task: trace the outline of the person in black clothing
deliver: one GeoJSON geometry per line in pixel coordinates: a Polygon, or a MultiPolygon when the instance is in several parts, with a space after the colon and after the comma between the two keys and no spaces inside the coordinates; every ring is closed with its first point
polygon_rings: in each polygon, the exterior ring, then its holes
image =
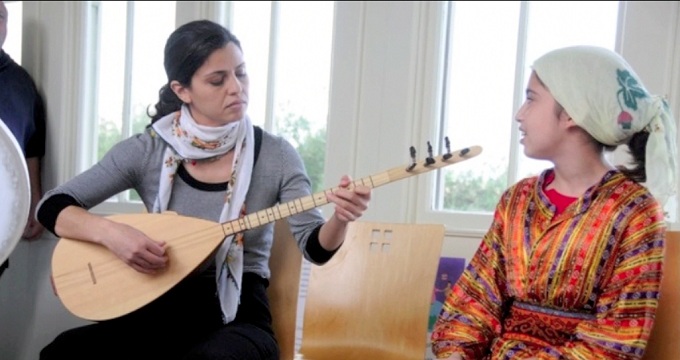
{"type": "MultiPolygon", "coordinates": [[[[43,227],[36,219],[34,214],[37,203],[42,198],[41,173],[41,160],[45,153],[45,113],[43,101],[33,80],[26,70],[14,61],[2,48],[7,35],[8,12],[4,2],[0,0],[0,118],[12,132],[25,155],[29,175],[31,192],[31,203],[29,217],[22,238],[30,240],[38,238],[43,233],[43,227]]],[[[8,266],[9,261],[5,261],[0,267],[0,276],[8,266]]]]}

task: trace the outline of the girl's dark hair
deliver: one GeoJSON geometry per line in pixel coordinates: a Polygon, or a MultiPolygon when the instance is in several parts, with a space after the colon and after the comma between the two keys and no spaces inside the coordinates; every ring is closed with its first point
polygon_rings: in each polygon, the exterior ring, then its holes
{"type": "MultiPolygon", "coordinates": [[[[599,141],[589,134],[590,137],[600,151],[606,151],[610,152],[614,151],[617,147],[616,145],[607,145],[599,141]]],[[[554,110],[555,116],[559,117],[562,111],[564,111],[564,108],[559,102],[555,101],[555,105],[554,110]]]]}
{"type": "MultiPolygon", "coordinates": [[[[633,158],[630,164],[634,167],[629,168],[623,165],[616,166],[616,168],[629,178],[637,182],[642,183],[646,182],[646,146],[649,135],[648,131],[644,130],[634,134],[628,142],[628,152],[633,158]]],[[[602,151],[613,152],[619,147],[616,145],[607,145],[597,140],[591,136],[592,140],[596,143],[597,147],[602,151]]]]}
{"type": "Polygon", "coordinates": [[[633,167],[630,169],[624,166],[619,166],[617,167],[620,171],[633,180],[642,183],[646,181],[646,147],[649,135],[647,129],[634,134],[628,142],[629,153],[633,158],[632,163],[633,167]]]}
{"type": "Polygon", "coordinates": [[[220,24],[207,20],[197,20],[185,24],[176,29],[167,40],[164,51],[164,66],[168,81],[159,91],[159,100],[155,105],[155,113],[152,115],[147,112],[153,123],[164,116],[180,109],[182,102],[169,86],[172,81],[177,81],[184,86],[190,86],[193,75],[205,62],[214,51],[224,47],[232,41],[240,50],[241,46],[239,40],[227,29],[220,24]]]}

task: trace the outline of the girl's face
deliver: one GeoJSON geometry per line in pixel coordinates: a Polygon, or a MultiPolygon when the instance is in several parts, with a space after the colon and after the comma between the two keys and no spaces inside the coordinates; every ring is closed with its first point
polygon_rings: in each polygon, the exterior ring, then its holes
{"type": "Polygon", "coordinates": [[[526,99],[518,111],[515,117],[519,124],[519,129],[521,133],[520,143],[524,145],[524,152],[528,157],[545,160],[550,160],[555,157],[564,133],[565,125],[568,120],[568,114],[564,111],[558,111],[557,102],[545,86],[539,80],[535,73],[531,74],[526,91],[526,99]]]}
{"type": "Polygon", "coordinates": [[[172,89],[183,102],[188,105],[190,112],[196,123],[206,126],[220,126],[243,119],[246,113],[248,101],[248,89],[249,81],[246,71],[241,50],[231,41],[225,47],[215,50],[194,74],[190,85],[185,87],[175,80],[171,82],[172,89]]]}

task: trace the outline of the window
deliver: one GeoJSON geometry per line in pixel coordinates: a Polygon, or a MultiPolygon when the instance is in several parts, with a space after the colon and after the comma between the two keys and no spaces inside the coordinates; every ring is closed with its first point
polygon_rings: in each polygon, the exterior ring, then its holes
{"type": "MultiPolygon", "coordinates": [[[[241,42],[251,82],[250,91],[249,115],[255,124],[289,139],[302,156],[315,189],[322,185],[325,157],[325,134],[330,72],[331,38],[334,2],[303,3],[299,2],[257,2],[235,1],[227,3],[227,18],[220,20],[228,26],[241,42]]],[[[117,142],[143,130],[151,122],[147,112],[157,102],[159,90],[167,81],[163,65],[164,44],[175,27],[177,2],[171,1],[154,2],[138,1],[122,2],[91,2],[90,15],[90,27],[94,35],[89,40],[89,47],[94,54],[89,73],[90,99],[85,103],[87,118],[97,119],[97,124],[88,130],[93,141],[84,146],[95,150],[81,162],[82,171],[95,163],[117,142]]],[[[120,203],[138,202],[139,196],[133,192],[126,192],[109,200],[120,203]]]]}
{"type": "Polygon", "coordinates": [[[296,148],[304,162],[315,192],[322,190],[326,142],[326,126],[328,106],[334,2],[260,2],[234,1],[232,5],[233,14],[232,29],[241,42],[251,81],[249,114],[253,122],[272,132],[286,137],[296,148]]]}
{"type": "MultiPolygon", "coordinates": [[[[94,139],[88,146],[95,151],[87,152],[91,158],[82,159],[84,168],[88,168],[97,161],[116,143],[132,134],[141,132],[151,121],[146,109],[152,109],[158,98],[158,91],[166,81],[163,63],[164,42],[175,27],[175,2],[171,1],[159,2],[130,1],[126,2],[91,2],[91,25],[93,36],[90,40],[90,49],[95,55],[88,74],[90,91],[85,92],[92,97],[85,102],[93,105],[86,108],[87,118],[96,120],[96,126],[90,127],[91,136],[85,138],[94,139]]],[[[126,192],[116,196],[115,200],[121,202],[140,199],[136,193],[126,192]]]]}
{"type": "Polygon", "coordinates": [[[526,158],[518,141],[518,129],[514,114],[523,101],[525,88],[530,74],[529,68],[533,60],[549,50],[569,45],[588,44],[615,49],[619,8],[619,2],[475,2],[450,2],[448,8],[448,36],[445,63],[440,132],[449,136],[452,149],[473,145],[481,145],[484,153],[478,159],[443,169],[439,177],[434,197],[434,212],[454,212],[468,218],[472,222],[462,222],[476,229],[487,229],[490,215],[503,190],[521,178],[538,172],[552,164],[526,158]]]}
{"type": "Polygon", "coordinates": [[[7,32],[7,36],[4,44],[2,48],[16,63],[21,64],[22,54],[22,40],[23,6],[22,1],[14,1],[12,2],[4,2],[8,12],[7,32]]]}

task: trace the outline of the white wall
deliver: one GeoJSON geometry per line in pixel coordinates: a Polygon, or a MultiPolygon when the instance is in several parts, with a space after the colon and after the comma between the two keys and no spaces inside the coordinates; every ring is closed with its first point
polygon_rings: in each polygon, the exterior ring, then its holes
{"type": "MultiPolygon", "coordinates": [[[[337,7],[329,122],[326,185],[331,187],[345,172],[359,178],[406,162],[408,146],[423,144],[431,136],[433,129],[422,122],[431,93],[428,86],[433,79],[428,69],[435,57],[433,44],[439,41],[434,30],[438,19],[437,4],[433,2],[340,2],[337,7]]],[[[81,2],[24,2],[24,46],[23,63],[34,76],[45,96],[48,113],[48,153],[45,159],[44,185],[46,190],[73,176],[80,141],[78,137],[79,110],[77,103],[79,84],[85,81],[77,74],[84,61],[79,56],[84,41],[83,26],[85,7],[81,2]]],[[[49,278],[51,251],[57,240],[47,233],[41,240],[20,243],[10,258],[11,266],[0,279],[0,358],[4,360],[37,360],[39,350],[61,331],[85,322],[70,315],[51,291],[49,278]]],[[[677,1],[667,2],[632,2],[629,7],[621,49],[653,92],[668,94],[676,114],[680,114],[680,58],[678,20],[680,10],[677,1]]],[[[408,222],[428,222],[427,218],[418,217],[414,207],[418,202],[418,191],[429,179],[424,175],[376,189],[365,220],[408,222]]],[[[455,228],[449,230],[444,252],[469,257],[477,246],[481,233],[453,236],[455,228]]],[[[209,12],[214,7],[206,6],[196,16],[209,12]]]]}
{"type": "MultiPolygon", "coordinates": [[[[74,115],[77,111],[74,99],[78,94],[71,91],[79,80],[78,70],[82,62],[74,57],[82,35],[80,23],[82,6],[74,2],[24,2],[23,49],[22,63],[33,76],[45,97],[48,117],[48,133],[43,182],[44,188],[48,189],[69,178],[65,170],[75,163],[77,149],[74,145],[77,134],[66,130],[74,126],[74,115]]],[[[63,329],[84,323],[67,312],[52,292],[49,277],[51,255],[56,239],[50,234],[44,234],[42,238],[31,242],[21,241],[10,257],[10,266],[0,279],[0,358],[9,360],[18,359],[37,359],[40,348],[63,329]]]]}

